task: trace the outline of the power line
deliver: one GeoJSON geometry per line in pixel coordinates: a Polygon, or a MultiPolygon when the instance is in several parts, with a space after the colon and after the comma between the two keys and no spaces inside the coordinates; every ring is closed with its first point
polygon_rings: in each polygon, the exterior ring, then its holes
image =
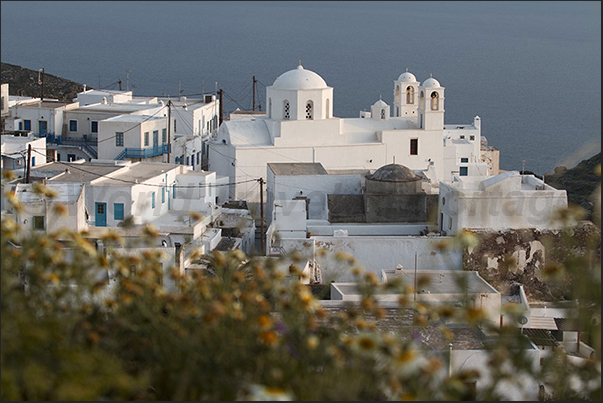
{"type": "MultiPolygon", "coordinates": [[[[104,178],[125,183],[130,184],[149,186],[155,187],[166,186],[159,184],[139,183],[135,181],[128,181],[123,179],[112,177],[108,175],[95,173],[77,166],[77,164],[68,163],[60,161],[53,161],[56,163],[67,166],[83,172],[94,176],[97,178],[104,178]]],[[[235,185],[257,181],[257,179],[251,179],[251,180],[235,182],[231,182],[223,184],[188,185],[176,185],[175,187],[180,189],[191,188],[207,188],[225,186],[235,185]]],[[[35,150],[39,155],[45,155],[37,150],[35,150]]]]}

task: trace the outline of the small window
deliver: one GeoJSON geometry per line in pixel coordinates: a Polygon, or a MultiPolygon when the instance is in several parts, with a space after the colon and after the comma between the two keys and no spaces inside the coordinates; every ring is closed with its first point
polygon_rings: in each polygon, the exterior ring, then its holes
{"type": "Polygon", "coordinates": [[[33,216],[33,229],[36,230],[44,230],[45,228],[45,221],[44,216],[33,216]]]}
{"type": "Polygon", "coordinates": [[[284,101],[284,113],[283,117],[285,120],[289,120],[290,118],[290,105],[288,101],[284,101]]]}
{"type": "Polygon", "coordinates": [[[461,158],[461,163],[468,163],[469,161],[469,159],[467,158],[461,158]]]}
{"type": "Polygon", "coordinates": [[[31,165],[32,167],[35,166],[35,156],[32,156],[31,159],[31,165]]]}
{"type": "Polygon", "coordinates": [[[156,193],[154,192],[152,192],[151,197],[151,207],[154,208],[155,208],[155,203],[156,193]]]}
{"type": "Polygon", "coordinates": [[[167,143],[167,131],[166,129],[162,129],[162,141],[163,143],[167,143]]]}
{"type": "Polygon", "coordinates": [[[470,135],[469,139],[471,140],[469,141],[474,141],[475,140],[475,136],[474,135],[470,135]]]}
{"type": "Polygon", "coordinates": [[[166,191],[165,187],[162,187],[162,195],[161,200],[162,198],[162,203],[165,203],[165,195],[166,191]]]}
{"type": "Polygon", "coordinates": [[[91,133],[98,133],[98,121],[91,121],[91,124],[90,129],[91,133]]]}
{"type": "Polygon", "coordinates": [[[144,147],[149,146],[149,132],[144,132],[144,147]]]}
{"type": "Polygon", "coordinates": [[[308,101],[306,104],[306,119],[310,120],[313,119],[313,105],[312,101],[308,101]]]}
{"type": "Polygon", "coordinates": [[[114,144],[119,147],[123,147],[124,145],[124,133],[122,132],[116,132],[115,139],[116,143],[114,144]]]}
{"type": "Polygon", "coordinates": [[[460,167],[459,171],[459,175],[462,176],[468,176],[468,167],[460,167]]]}
{"type": "Polygon", "coordinates": [[[76,160],[76,155],[74,154],[68,154],[67,156],[67,160],[68,162],[72,162],[76,160]]]}
{"type": "Polygon", "coordinates": [[[123,220],[124,218],[124,204],[122,203],[114,203],[114,219],[117,220],[123,220]]]}
{"type": "Polygon", "coordinates": [[[77,120],[69,120],[69,131],[72,132],[77,132],[78,129],[77,120]]]}
{"type": "Polygon", "coordinates": [[[460,139],[463,140],[465,139],[465,135],[460,135],[460,139]]]}
{"type": "Polygon", "coordinates": [[[418,155],[418,139],[414,138],[416,139],[410,139],[410,155],[418,155]]]}
{"type": "Polygon", "coordinates": [[[177,131],[177,128],[176,119],[174,119],[174,133],[178,132],[177,131]]]}
{"type": "Polygon", "coordinates": [[[386,116],[385,115],[385,109],[381,109],[381,111],[380,116],[382,120],[385,120],[386,116]]]}
{"type": "Polygon", "coordinates": [[[158,136],[159,131],[158,130],[154,130],[153,133],[153,147],[157,147],[159,143],[158,136]]]}
{"type": "Polygon", "coordinates": [[[31,131],[31,120],[23,120],[23,130],[30,131],[31,131]]]}

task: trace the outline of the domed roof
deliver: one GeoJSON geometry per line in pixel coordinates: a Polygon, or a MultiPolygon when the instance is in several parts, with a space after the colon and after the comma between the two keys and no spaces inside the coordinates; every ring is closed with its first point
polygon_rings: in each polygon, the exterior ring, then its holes
{"type": "Polygon", "coordinates": [[[401,165],[393,163],[381,167],[370,176],[369,179],[378,181],[401,182],[407,182],[420,180],[421,178],[412,172],[408,167],[401,165]]]}
{"type": "Polygon", "coordinates": [[[327,88],[326,82],[316,73],[312,71],[304,69],[300,64],[297,68],[286,72],[279,76],[273,83],[273,87],[277,89],[295,90],[302,89],[322,89],[327,88]]]}
{"type": "Polygon", "coordinates": [[[430,88],[434,88],[441,87],[440,83],[435,79],[432,77],[430,77],[423,82],[422,86],[425,87],[430,88]]]}
{"type": "Polygon", "coordinates": [[[399,76],[398,81],[403,82],[417,82],[417,80],[415,76],[411,73],[407,71],[406,71],[399,76]]]}
{"type": "Polygon", "coordinates": [[[379,99],[378,101],[373,104],[373,106],[381,107],[385,107],[389,105],[386,103],[381,99],[379,99]]]}

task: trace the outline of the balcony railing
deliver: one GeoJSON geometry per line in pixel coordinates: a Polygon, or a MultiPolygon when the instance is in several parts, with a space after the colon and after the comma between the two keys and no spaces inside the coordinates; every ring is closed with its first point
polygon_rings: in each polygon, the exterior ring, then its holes
{"type": "Polygon", "coordinates": [[[125,158],[149,158],[165,154],[168,152],[169,144],[165,144],[157,146],[144,148],[126,148],[114,159],[121,160],[125,158]]]}
{"type": "Polygon", "coordinates": [[[98,137],[88,137],[84,138],[80,137],[67,137],[59,135],[55,135],[54,133],[47,133],[45,134],[41,134],[37,137],[45,137],[47,144],[52,144],[70,146],[74,146],[79,147],[88,152],[93,158],[97,158],[98,154],[97,150],[98,142],[98,137]]]}

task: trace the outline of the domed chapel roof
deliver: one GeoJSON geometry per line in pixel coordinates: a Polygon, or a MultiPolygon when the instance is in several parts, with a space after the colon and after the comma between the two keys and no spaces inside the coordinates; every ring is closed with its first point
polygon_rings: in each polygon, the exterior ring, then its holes
{"type": "Polygon", "coordinates": [[[398,81],[401,82],[417,82],[417,80],[415,76],[411,73],[407,71],[406,71],[399,76],[398,81]]]}
{"type": "Polygon", "coordinates": [[[279,76],[273,83],[273,87],[277,89],[295,90],[304,89],[322,89],[327,88],[327,84],[321,76],[312,71],[304,69],[300,62],[300,65],[295,69],[286,72],[279,76]]]}
{"type": "Polygon", "coordinates": [[[401,182],[407,182],[420,180],[421,178],[418,176],[407,167],[405,166],[393,163],[381,167],[370,176],[369,175],[369,179],[378,181],[401,182]]]}

